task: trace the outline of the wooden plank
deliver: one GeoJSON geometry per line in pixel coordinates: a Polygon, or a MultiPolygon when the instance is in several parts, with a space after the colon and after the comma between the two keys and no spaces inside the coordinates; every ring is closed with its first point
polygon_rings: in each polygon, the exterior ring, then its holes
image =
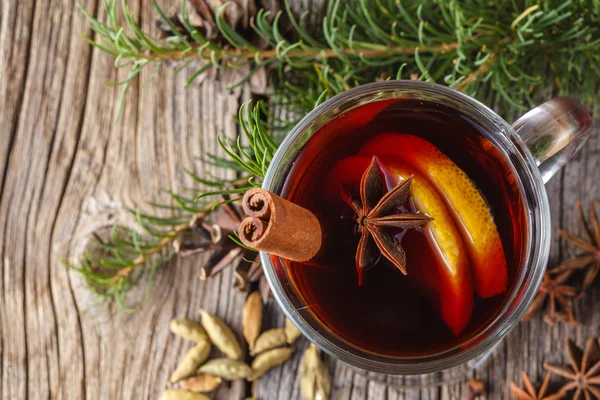
{"type": "MultiPolygon", "coordinates": [[[[51,238],[65,180],[70,171],[70,154],[77,140],[79,117],[84,104],[78,92],[71,90],[75,86],[85,88],[87,80],[89,46],[71,41],[73,2],[61,2],[40,1],[32,4],[6,3],[2,10],[3,30],[2,38],[8,41],[1,46],[11,55],[1,59],[3,75],[2,96],[8,95],[8,101],[2,111],[3,132],[2,138],[13,138],[12,151],[7,147],[0,150],[5,152],[0,159],[7,162],[6,178],[0,201],[0,240],[3,255],[0,259],[3,280],[2,325],[2,381],[0,385],[3,398],[48,397],[64,384],[72,394],[81,389],[82,375],[70,374],[70,368],[59,369],[68,358],[71,366],[76,367],[77,351],[77,339],[73,338],[74,346],[69,353],[63,353],[60,342],[69,326],[60,325],[60,320],[76,320],[72,302],[61,293],[62,298],[55,298],[52,291],[59,282],[52,279],[56,265],[52,261],[53,248],[51,238]],[[67,310],[59,315],[56,311],[62,306],[67,310]],[[52,22],[58,25],[61,29],[52,29],[52,22]],[[22,101],[16,99],[21,92],[22,101]]],[[[82,20],[74,20],[73,25],[83,31],[82,20]]]]}
{"type": "MultiPolygon", "coordinates": [[[[91,179],[85,178],[86,182],[94,182],[82,194],[81,186],[74,183],[67,191],[66,198],[85,199],[100,206],[100,214],[82,215],[73,229],[73,241],[79,240],[89,231],[90,224],[97,225],[104,217],[102,213],[107,199],[118,206],[109,214],[120,213],[124,206],[139,206],[144,200],[161,201],[169,200],[159,192],[161,188],[179,189],[171,186],[174,176],[181,182],[182,160],[192,160],[202,152],[216,150],[216,132],[223,130],[229,136],[235,136],[234,118],[237,113],[237,95],[225,91],[222,84],[208,81],[201,86],[184,91],[181,77],[173,77],[169,71],[161,72],[157,79],[143,89],[131,88],[119,124],[113,125],[116,94],[103,88],[106,82],[123,79],[125,71],[119,72],[118,76],[111,76],[113,68],[102,66],[93,72],[90,93],[104,93],[89,100],[92,104],[82,134],[82,141],[102,138],[102,142],[88,148],[93,158],[102,160],[98,174],[91,179]],[[179,110],[180,106],[189,112],[190,128],[182,132],[179,110]],[[184,137],[179,140],[173,137],[173,131],[184,137]],[[96,110],[108,110],[102,116],[96,110]]],[[[140,310],[131,316],[123,315],[117,327],[106,321],[114,321],[115,315],[113,311],[97,319],[85,315],[82,320],[83,346],[85,350],[86,370],[96,371],[88,376],[85,396],[93,398],[157,398],[169,375],[190,345],[172,336],[167,329],[168,321],[175,316],[197,319],[200,305],[219,315],[236,328],[240,325],[242,299],[231,295],[231,272],[224,273],[205,284],[197,280],[197,266],[202,260],[190,260],[179,260],[164,266],[154,281],[152,296],[140,310]]],[[[71,276],[79,309],[85,309],[91,302],[87,288],[77,284],[79,277],[71,276]]],[[[133,13],[142,12],[141,19],[146,30],[152,26],[155,16],[149,3],[130,8],[133,13]]],[[[244,386],[236,382],[230,389],[224,388],[217,393],[224,398],[241,398],[244,386]]],[[[78,181],[80,174],[85,174],[86,159],[75,160],[73,183],[78,181]]],[[[149,78],[149,71],[138,80],[143,82],[149,78]]],[[[131,296],[140,298],[143,287],[131,296]]],[[[111,220],[107,215],[105,223],[111,220]]]]}
{"type": "MultiPolygon", "coordinates": [[[[2,135],[2,168],[8,165],[7,179],[0,203],[3,283],[2,310],[2,398],[153,398],[158,396],[168,376],[189,345],[179,342],[168,333],[168,321],[174,316],[197,318],[197,309],[202,305],[221,315],[239,329],[242,297],[230,295],[231,271],[205,285],[196,278],[198,260],[184,260],[164,267],[169,272],[159,276],[155,285],[157,295],[134,316],[121,316],[120,324],[115,324],[115,312],[98,309],[86,311],[94,300],[77,275],[68,273],[60,261],[78,252],[82,238],[97,228],[112,221],[124,206],[137,206],[147,199],[158,199],[160,187],[169,188],[170,182],[184,182],[181,166],[189,164],[205,149],[216,150],[216,130],[234,136],[239,93],[229,93],[221,83],[210,82],[184,92],[183,76],[175,78],[166,72],[141,94],[134,87],[129,93],[122,120],[113,125],[117,92],[105,84],[123,78],[123,72],[115,74],[111,58],[94,51],[90,61],[90,47],[74,33],[88,30],[81,14],[74,11],[74,2],[65,1],[60,4],[44,2],[20,10],[35,10],[35,24],[22,11],[15,27],[3,24],[3,39],[10,38],[8,28],[18,31],[31,26],[33,34],[30,65],[27,82],[14,74],[15,65],[26,64],[27,31],[21,34],[18,47],[2,46],[13,51],[13,65],[3,62],[2,88],[12,85],[10,90],[4,90],[3,126],[10,135],[2,135]],[[187,110],[190,114],[182,120],[180,110],[187,110]],[[19,92],[24,98],[20,109],[19,92]]],[[[218,393],[224,398],[241,398],[246,390],[238,383],[218,393]]],[[[145,10],[145,29],[153,25],[154,16],[148,3],[137,8],[132,4],[132,11],[145,10]]],[[[13,3],[2,8],[4,22],[18,9],[13,3]]],[[[85,6],[93,11],[97,5],[90,3],[85,6]]]]}
{"type": "MultiPolygon", "coordinates": [[[[105,85],[125,78],[126,71],[114,71],[113,59],[91,48],[76,34],[91,31],[71,0],[40,0],[19,2],[13,0],[0,3],[0,180],[0,399],[40,398],[158,398],[168,377],[190,345],[167,332],[170,318],[183,317],[197,320],[200,306],[219,315],[240,332],[243,297],[231,289],[232,270],[227,270],[205,283],[195,277],[203,257],[174,260],[162,268],[155,279],[151,297],[133,314],[118,314],[114,308],[91,307],[96,300],[77,275],[67,270],[61,261],[80,254],[88,234],[125,216],[124,207],[144,207],[145,200],[170,201],[159,191],[163,188],[179,191],[194,184],[180,166],[225,177],[226,171],[198,162],[197,157],[205,151],[220,153],[215,137],[219,131],[232,138],[239,134],[235,121],[240,102],[249,97],[247,88],[230,91],[225,88],[236,76],[225,77],[225,82],[207,81],[183,90],[188,71],[176,76],[166,70],[141,90],[137,86],[151,77],[148,70],[130,89],[120,122],[113,124],[119,90],[105,85]]],[[[581,345],[600,323],[600,315],[593,312],[600,298],[597,282],[587,296],[576,304],[575,313],[582,326],[577,330],[560,324],[549,328],[539,318],[516,327],[477,371],[477,376],[487,382],[489,399],[509,398],[508,381],[518,380],[523,369],[537,382],[543,377],[542,362],[564,360],[563,336],[574,337],[581,345]]],[[[585,150],[547,185],[554,231],[558,227],[582,234],[574,204],[600,198],[600,150],[599,125],[585,150]]],[[[468,376],[457,382],[440,387],[410,390],[399,388],[404,379],[359,371],[325,356],[332,378],[332,399],[465,399],[468,376]]],[[[271,371],[255,385],[258,399],[299,399],[298,366],[307,340],[295,342],[293,360],[271,371]]],[[[127,2],[145,29],[153,29],[155,14],[149,0],[127,2]]],[[[250,393],[250,384],[235,382],[216,391],[212,398],[241,399],[250,393]]],[[[555,265],[576,253],[576,249],[553,236],[551,264],[555,265]]],[[[272,299],[266,306],[265,327],[283,326],[283,315],[272,299]]],[[[83,6],[102,17],[101,0],[86,0],[83,6]]],[[[130,299],[143,299],[145,287],[138,286],[130,299]]]]}
{"type": "Polygon", "coordinates": [[[23,2],[19,8],[16,3],[6,2],[0,10],[1,14],[0,25],[0,99],[2,106],[0,110],[0,157],[0,196],[1,196],[12,145],[14,140],[25,89],[25,80],[29,64],[30,46],[33,23],[33,2],[23,2]]]}

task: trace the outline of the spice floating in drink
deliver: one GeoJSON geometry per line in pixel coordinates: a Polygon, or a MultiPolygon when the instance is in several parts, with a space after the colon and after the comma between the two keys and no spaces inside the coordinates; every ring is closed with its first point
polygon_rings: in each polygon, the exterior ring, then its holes
{"type": "Polygon", "coordinates": [[[477,294],[482,297],[490,297],[505,291],[507,282],[507,267],[502,243],[493,217],[485,200],[475,185],[464,172],[449,158],[427,141],[413,135],[390,133],[384,133],[371,140],[361,149],[360,154],[368,156],[373,154],[398,158],[424,175],[436,189],[447,205],[461,233],[471,260],[473,277],[475,281],[477,294]],[[396,149],[402,149],[399,158],[396,149]]]}
{"type": "Polygon", "coordinates": [[[520,183],[508,159],[487,139],[482,127],[457,111],[434,103],[408,100],[394,100],[383,105],[376,102],[358,107],[329,122],[306,143],[289,172],[283,190],[283,197],[317,216],[326,242],[315,260],[328,268],[314,268],[313,264],[274,258],[274,263],[282,267],[306,308],[324,327],[350,344],[370,352],[403,357],[430,354],[461,346],[487,326],[500,309],[524,259],[528,233],[522,230],[527,218],[520,183]],[[385,230],[405,253],[406,276],[402,273],[398,265],[386,257],[364,257],[375,262],[375,268],[357,268],[356,251],[366,229],[357,226],[357,216],[362,212],[361,181],[373,163],[373,155],[377,158],[375,171],[383,178],[381,195],[410,181],[407,201],[395,210],[394,215],[415,214],[434,218],[414,229],[389,228],[385,230]],[[345,125],[344,121],[362,120],[368,123],[345,125]],[[340,194],[340,184],[346,188],[340,194]],[[359,286],[359,272],[363,278],[359,286]]]}
{"type": "Polygon", "coordinates": [[[382,255],[401,272],[406,275],[406,260],[405,253],[400,244],[389,230],[394,229],[410,229],[420,227],[432,219],[426,215],[415,213],[398,213],[399,208],[407,201],[412,176],[401,182],[384,194],[384,183],[382,175],[377,164],[377,158],[373,157],[361,178],[360,184],[359,195],[344,183],[340,182],[340,190],[342,197],[349,207],[353,209],[356,214],[357,229],[361,236],[356,250],[356,265],[358,276],[358,285],[362,285],[362,272],[366,269],[374,266],[382,255]]]}
{"type": "MultiPolygon", "coordinates": [[[[460,235],[444,202],[433,186],[419,172],[388,157],[383,157],[380,163],[388,188],[410,181],[410,198],[414,208],[427,215],[435,216],[430,222],[423,226],[423,233],[434,255],[433,260],[435,268],[423,268],[420,262],[416,265],[408,265],[408,279],[419,284],[430,294],[431,300],[440,311],[443,319],[453,332],[458,335],[467,326],[473,307],[473,287],[467,254],[460,235]]],[[[329,175],[330,184],[347,181],[351,182],[354,178],[343,172],[353,170],[348,165],[355,165],[355,171],[366,170],[370,161],[368,157],[352,156],[339,161],[329,175]]],[[[412,244],[412,240],[406,240],[408,246],[412,244]]]]}

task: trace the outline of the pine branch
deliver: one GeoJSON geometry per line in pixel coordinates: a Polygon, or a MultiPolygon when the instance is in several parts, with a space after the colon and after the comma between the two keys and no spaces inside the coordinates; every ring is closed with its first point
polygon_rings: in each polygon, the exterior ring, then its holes
{"type": "MultiPolygon", "coordinates": [[[[186,222],[171,226],[166,230],[158,230],[155,225],[166,225],[168,221],[160,221],[155,217],[143,215],[139,212],[134,212],[140,228],[144,231],[145,235],[133,229],[115,225],[107,242],[97,238],[77,264],[67,264],[70,268],[80,273],[89,288],[107,301],[115,301],[121,310],[129,310],[124,297],[127,292],[144,272],[149,272],[146,276],[149,288],[155,269],[167,262],[175,253],[173,249],[169,249],[175,240],[190,229],[190,224],[186,222]]],[[[220,201],[215,201],[193,215],[197,218],[205,218],[220,201]]]]}
{"type": "Polygon", "coordinates": [[[268,114],[268,126],[262,118],[273,107],[284,109],[287,115],[301,117],[324,100],[357,85],[377,80],[409,78],[441,83],[475,96],[491,88],[493,106],[505,105],[501,113],[526,109],[533,105],[535,92],[552,87],[560,94],[577,94],[585,102],[596,104],[600,78],[600,3],[596,0],[565,1],[551,0],[536,4],[526,2],[522,5],[510,0],[427,1],[407,5],[395,0],[331,0],[321,24],[309,28],[307,12],[297,19],[286,2],[285,10],[274,16],[261,10],[254,18],[252,30],[269,45],[266,49],[259,48],[243,34],[235,31],[222,17],[227,4],[217,8],[214,18],[223,41],[210,41],[192,26],[186,8],[180,11],[183,31],[178,30],[154,1],[156,12],[171,31],[166,38],[153,37],[141,28],[123,0],[120,5],[124,22],[119,21],[117,0],[105,0],[106,21],[101,22],[82,8],[95,35],[87,40],[102,51],[114,56],[116,68],[129,68],[127,79],[122,82],[121,104],[129,87],[146,66],[168,66],[176,62],[197,67],[190,75],[187,86],[210,68],[247,68],[249,72],[237,84],[242,85],[260,68],[269,68],[273,84],[268,106],[260,104],[240,109],[240,123],[248,145],[218,137],[226,157],[205,154],[202,161],[238,172],[246,178],[236,183],[210,180],[191,175],[199,184],[216,188],[191,198],[169,192],[175,205],[153,205],[174,212],[177,217],[165,218],[134,212],[143,236],[135,229],[115,228],[109,244],[99,244],[101,250],[88,254],[72,268],[82,273],[89,286],[103,296],[125,307],[124,294],[145,271],[148,277],[173,254],[173,242],[190,230],[188,220],[210,216],[216,205],[237,200],[244,191],[261,183],[281,139],[272,135],[278,131],[285,132],[296,121],[280,120],[268,114]],[[234,196],[218,202],[200,203],[206,196],[234,196]],[[284,33],[284,18],[288,19],[293,31],[284,33]]]}
{"type": "MultiPolygon", "coordinates": [[[[403,47],[399,46],[382,49],[363,49],[363,50],[348,48],[331,49],[315,48],[307,49],[303,50],[299,49],[291,49],[285,55],[291,59],[297,59],[310,58],[316,60],[322,60],[332,58],[338,58],[340,53],[348,57],[371,57],[376,58],[384,56],[403,55],[411,55],[418,51],[422,53],[444,53],[458,49],[458,44],[453,43],[430,47],[419,46],[413,47],[403,47]]],[[[184,50],[166,50],[165,52],[155,53],[150,52],[139,55],[139,59],[144,59],[155,62],[174,61],[172,60],[181,61],[189,59],[196,59],[224,61],[236,60],[237,62],[242,61],[255,61],[260,64],[263,61],[273,61],[278,58],[280,54],[278,50],[270,50],[256,51],[240,49],[229,51],[216,52],[203,49],[196,45],[191,46],[196,51],[184,50]]]]}
{"type": "Polygon", "coordinates": [[[188,10],[182,5],[180,20],[185,32],[179,31],[155,2],[153,3],[160,18],[172,30],[166,39],[153,37],[139,26],[124,0],[121,5],[125,23],[118,22],[116,0],[105,0],[106,22],[100,22],[83,9],[96,36],[89,42],[115,57],[117,67],[129,66],[130,72],[124,84],[123,92],[147,65],[163,66],[174,62],[196,61],[201,64],[190,76],[188,85],[209,68],[251,68],[238,84],[246,82],[257,69],[268,67],[274,75],[274,98],[293,113],[305,114],[317,103],[351,87],[374,80],[405,77],[442,83],[476,96],[488,84],[495,93],[494,102],[507,104],[509,108],[523,110],[534,104],[532,94],[554,85],[559,94],[579,93],[585,102],[596,103],[600,72],[600,4],[595,0],[565,1],[553,0],[531,5],[528,1],[522,6],[511,0],[431,1],[406,5],[394,0],[330,0],[323,22],[309,28],[307,12],[297,18],[286,1],[285,10],[274,15],[260,10],[251,23],[253,33],[269,44],[267,49],[258,48],[245,34],[237,33],[222,16],[228,4],[217,8],[214,16],[222,41],[210,41],[191,25],[188,10]],[[288,24],[292,27],[291,33],[282,33],[288,24]]]}
{"type": "MultiPolygon", "coordinates": [[[[229,158],[223,158],[208,154],[209,159],[216,164],[225,162],[239,167],[243,177],[231,181],[203,179],[190,171],[184,170],[193,180],[206,186],[215,187],[216,190],[203,192],[194,199],[168,192],[175,205],[151,204],[154,208],[172,210],[176,215],[172,217],[158,217],[135,210],[129,210],[137,221],[138,229],[116,226],[112,230],[108,241],[98,237],[89,245],[83,257],[75,263],[66,263],[69,267],[80,274],[89,288],[107,302],[115,302],[122,311],[130,311],[125,298],[126,293],[143,276],[147,283],[147,293],[149,293],[154,272],[180,250],[175,242],[187,235],[194,235],[194,225],[207,220],[223,205],[240,199],[240,195],[250,188],[259,185],[278,146],[277,139],[270,136],[262,117],[265,107],[260,103],[252,107],[246,104],[240,108],[239,121],[248,146],[243,146],[240,139],[235,144],[226,139],[218,140],[229,158]],[[217,198],[211,201],[204,201],[204,198],[217,198]]],[[[234,235],[228,239],[234,247],[240,244],[239,239],[234,235]]],[[[216,246],[198,248],[203,251],[216,246]]],[[[196,193],[198,189],[187,189],[196,193]]]]}

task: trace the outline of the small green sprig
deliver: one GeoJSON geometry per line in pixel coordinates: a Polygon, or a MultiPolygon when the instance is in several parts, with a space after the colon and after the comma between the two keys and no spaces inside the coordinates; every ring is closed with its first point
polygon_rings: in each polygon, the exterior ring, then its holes
{"type": "MultiPolygon", "coordinates": [[[[168,191],[173,204],[162,204],[150,203],[153,208],[171,211],[172,217],[160,217],[135,210],[129,210],[137,222],[137,227],[133,228],[118,225],[113,227],[108,238],[101,238],[97,236],[90,242],[84,255],[76,262],[66,264],[73,270],[80,273],[88,287],[99,296],[100,301],[115,302],[121,311],[131,310],[125,297],[128,291],[140,278],[146,281],[148,294],[156,269],[171,259],[176,253],[173,242],[184,235],[194,234],[190,221],[208,219],[221,205],[241,199],[240,195],[252,187],[259,186],[278,145],[277,139],[270,136],[262,118],[265,108],[260,102],[253,106],[246,104],[240,108],[239,121],[242,128],[242,135],[234,144],[220,136],[219,142],[225,151],[226,157],[207,154],[205,162],[234,169],[240,177],[233,180],[209,180],[202,178],[188,170],[184,170],[195,182],[216,189],[202,193],[195,199],[168,191]]],[[[235,236],[230,239],[243,246],[235,236]]],[[[188,187],[185,191],[200,191],[188,187]]]]}
{"type": "Polygon", "coordinates": [[[354,86],[380,79],[409,78],[441,83],[473,95],[483,96],[490,87],[492,91],[491,105],[505,104],[507,110],[524,110],[534,104],[533,94],[553,86],[559,94],[578,94],[585,102],[596,103],[600,73],[600,3],[596,0],[551,0],[542,2],[505,0],[433,0],[417,2],[404,2],[393,0],[329,0],[325,15],[319,23],[311,22],[308,11],[297,17],[286,0],[284,9],[274,15],[262,9],[252,19],[251,29],[269,45],[266,49],[258,48],[243,35],[235,31],[222,16],[229,3],[215,9],[215,21],[223,42],[210,41],[191,25],[188,11],[182,3],[180,20],[185,30],[181,33],[153,0],[158,17],[172,30],[165,39],[153,37],[141,28],[123,0],[120,4],[124,22],[117,19],[117,0],[105,0],[106,20],[102,23],[82,8],[96,37],[86,39],[94,46],[115,57],[115,67],[130,69],[120,97],[143,69],[151,65],[158,68],[174,61],[198,66],[188,79],[187,86],[209,68],[249,68],[249,72],[237,83],[242,85],[259,69],[268,67],[273,75],[273,102],[298,116],[306,114],[316,103],[354,86]],[[291,25],[291,32],[283,30],[291,25]]]}
{"type": "Polygon", "coordinates": [[[122,83],[121,106],[127,89],[145,67],[159,68],[176,62],[197,67],[188,79],[187,86],[209,68],[248,68],[249,72],[237,84],[244,84],[259,68],[268,68],[271,74],[272,89],[269,105],[260,104],[240,110],[240,121],[244,138],[234,142],[218,137],[226,156],[204,155],[204,162],[237,171],[241,179],[231,182],[207,179],[191,174],[196,182],[215,189],[191,198],[170,192],[174,204],[152,206],[173,211],[175,217],[165,218],[134,212],[140,229],[115,228],[109,243],[101,243],[97,252],[88,253],[72,268],[82,273],[87,283],[104,297],[125,307],[124,295],[140,276],[151,278],[153,271],[173,254],[169,249],[175,239],[189,230],[189,220],[195,216],[203,219],[222,203],[238,200],[248,188],[260,185],[281,139],[271,135],[275,132],[285,133],[292,124],[324,100],[357,85],[378,80],[408,78],[441,83],[486,100],[490,106],[506,106],[499,111],[505,114],[533,106],[535,92],[553,88],[557,94],[577,94],[584,101],[595,105],[600,80],[600,3],[596,0],[517,2],[510,0],[442,0],[405,3],[395,0],[331,0],[319,24],[311,24],[308,12],[296,17],[286,1],[284,10],[274,15],[259,10],[251,28],[269,44],[266,49],[258,49],[221,17],[228,3],[216,9],[215,22],[224,42],[211,42],[192,26],[184,6],[180,13],[185,32],[179,32],[154,0],[157,16],[171,28],[171,34],[162,39],[143,31],[123,0],[120,5],[124,20],[117,18],[119,6],[115,0],[105,0],[106,21],[101,22],[82,8],[94,33],[86,39],[100,50],[114,56],[116,68],[130,68],[127,77],[122,83]],[[268,126],[263,119],[267,109],[283,109],[287,118],[280,120],[270,116],[268,126]],[[292,32],[283,33],[284,18],[289,18],[292,32]],[[211,196],[227,196],[225,200],[206,201],[211,196]]]}
{"type": "MultiPolygon", "coordinates": [[[[278,141],[281,137],[272,137],[261,117],[261,113],[268,113],[263,102],[259,102],[252,108],[248,102],[240,107],[238,120],[243,133],[234,144],[226,137],[218,136],[218,143],[225,152],[228,158],[220,158],[209,156],[212,161],[216,161],[222,165],[250,175],[248,180],[249,186],[231,190],[225,194],[243,193],[251,187],[259,187],[267,171],[269,165],[279,145],[278,141]],[[242,136],[249,143],[245,145],[241,142],[242,136]]],[[[196,201],[207,196],[224,193],[209,192],[196,196],[196,201]]]]}

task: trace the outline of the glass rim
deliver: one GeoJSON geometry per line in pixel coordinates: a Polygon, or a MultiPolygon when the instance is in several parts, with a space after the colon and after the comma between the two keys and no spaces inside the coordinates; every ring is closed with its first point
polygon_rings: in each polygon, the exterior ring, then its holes
{"type": "MultiPolygon", "coordinates": [[[[289,133],[279,147],[267,171],[262,188],[279,193],[282,186],[282,179],[306,141],[314,132],[302,143],[297,142],[318,117],[354,99],[380,93],[415,91],[441,95],[450,100],[458,101],[486,120],[500,127],[499,132],[486,132],[494,137],[496,146],[500,147],[504,154],[512,156],[509,162],[518,175],[522,190],[530,190],[534,204],[522,192],[529,220],[529,241],[518,277],[499,312],[486,326],[461,344],[434,354],[414,357],[389,357],[354,348],[350,350],[342,348],[346,342],[339,337],[336,344],[313,327],[298,313],[285,292],[275,272],[269,253],[259,252],[266,278],[276,300],[287,316],[309,340],[329,354],[340,360],[357,367],[376,372],[399,375],[412,375],[436,372],[465,363],[491,349],[518,323],[533,299],[542,280],[549,254],[551,234],[549,204],[543,181],[535,160],[525,144],[511,126],[495,112],[480,102],[460,92],[442,85],[418,81],[406,81],[398,80],[372,83],[353,88],[331,98],[308,113],[289,133]],[[468,348],[463,348],[465,343],[470,344],[468,348]]],[[[362,104],[342,110],[348,111],[362,104]]],[[[372,99],[364,103],[378,100],[372,99]]]]}

